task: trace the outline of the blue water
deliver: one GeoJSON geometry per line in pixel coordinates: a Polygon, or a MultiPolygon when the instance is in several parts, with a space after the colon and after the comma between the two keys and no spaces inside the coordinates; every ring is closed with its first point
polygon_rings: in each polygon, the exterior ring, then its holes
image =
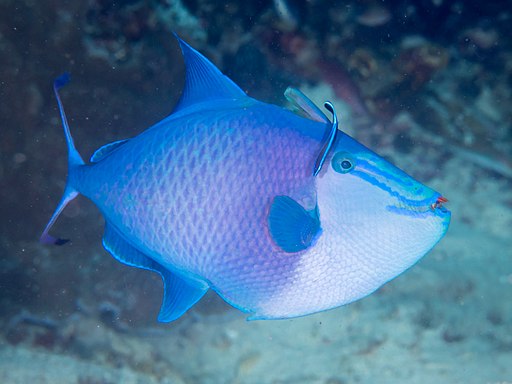
{"type": "Polygon", "coordinates": [[[508,37],[511,12],[500,3],[436,1],[345,2],[335,6],[324,0],[295,3],[291,1],[232,2],[131,0],[112,2],[94,0],[87,2],[0,1],[0,344],[0,383],[8,383],[394,383],[512,383],[512,209],[511,42],[508,37]],[[184,82],[183,61],[171,32],[175,31],[214,62],[253,97],[285,106],[283,93],[288,85],[299,87],[319,104],[328,99],[334,102],[345,131],[447,197],[453,220],[447,235],[420,263],[369,297],[342,308],[294,320],[246,322],[245,316],[210,293],[181,319],[169,324],[156,323],[163,288],[159,276],[118,264],[101,246],[103,227],[101,215],[91,203],[81,197],[69,205],[53,231],[72,240],[59,248],[40,245],[37,240],[65,186],[66,150],[51,85],[56,75],[69,70],[74,82],[61,92],[77,147],[86,158],[105,143],[135,135],[172,112],[184,82]]]}

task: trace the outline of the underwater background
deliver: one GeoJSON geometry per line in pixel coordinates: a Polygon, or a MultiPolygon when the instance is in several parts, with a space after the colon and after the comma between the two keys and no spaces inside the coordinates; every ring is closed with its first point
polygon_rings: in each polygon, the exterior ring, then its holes
{"type": "Polygon", "coordinates": [[[325,383],[512,383],[512,1],[419,0],[415,1],[208,1],[136,0],[114,1],[0,1],[0,383],[325,383]],[[246,322],[244,315],[210,293],[175,323],[161,324],[156,321],[163,287],[159,275],[118,264],[102,247],[103,221],[98,210],[84,197],[71,202],[52,232],[72,240],[61,247],[43,246],[37,241],[65,186],[66,148],[52,87],[53,78],[69,70],[73,82],[61,92],[77,148],[87,158],[102,144],[136,135],[171,112],[185,82],[183,61],[173,31],[209,58],[252,97],[285,106],[283,93],[287,86],[298,87],[319,104],[331,99],[341,116],[340,128],[448,198],[453,221],[444,239],[413,268],[361,301],[330,311],[291,320],[246,322]]]}

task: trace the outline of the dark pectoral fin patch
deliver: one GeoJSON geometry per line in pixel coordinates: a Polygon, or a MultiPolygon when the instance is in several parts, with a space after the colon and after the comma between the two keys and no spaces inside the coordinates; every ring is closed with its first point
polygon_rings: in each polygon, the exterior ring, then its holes
{"type": "Polygon", "coordinates": [[[287,196],[276,196],[271,206],[268,219],[269,231],[275,243],[286,252],[292,253],[301,251],[309,247],[320,230],[320,223],[317,210],[310,212],[306,211],[298,202],[287,196]]]}

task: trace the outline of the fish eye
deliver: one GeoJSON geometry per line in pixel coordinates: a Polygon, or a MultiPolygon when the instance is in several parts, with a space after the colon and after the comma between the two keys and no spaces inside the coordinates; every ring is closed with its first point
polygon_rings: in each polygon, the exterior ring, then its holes
{"type": "Polygon", "coordinates": [[[331,164],[332,162],[332,164],[333,169],[338,173],[347,173],[351,171],[354,167],[355,166],[355,162],[353,158],[349,153],[345,152],[338,152],[333,156],[331,164]]]}

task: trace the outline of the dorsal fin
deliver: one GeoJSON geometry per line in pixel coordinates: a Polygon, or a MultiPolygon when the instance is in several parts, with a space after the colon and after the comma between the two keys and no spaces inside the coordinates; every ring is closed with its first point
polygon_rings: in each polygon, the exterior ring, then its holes
{"type": "Polygon", "coordinates": [[[192,105],[208,101],[212,101],[225,99],[230,100],[244,99],[248,97],[233,81],[223,74],[217,67],[201,54],[177,36],[185,63],[185,86],[181,98],[178,103],[173,112],[184,109],[192,105]]]}
{"type": "Polygon", "coordinates": [[[294,112],[296,112],[312,120],[324,123],[330,123],[326,115],[310,100],[304,93],[297,89],[292,87],[288,87],[284,94],[286,98],[291,104],[294,112]]]}
{"type": "Polygon", "coordinates": [[[117,148],[121,145],[128,141],[128,139],[123,139],[125,140],[114,141],[116,142],[109,143],[101,147],[94,152],[90,159],[91,164],[92,163],[96,163],[103,159],[110,154],[113,150],[117,148]]]}

